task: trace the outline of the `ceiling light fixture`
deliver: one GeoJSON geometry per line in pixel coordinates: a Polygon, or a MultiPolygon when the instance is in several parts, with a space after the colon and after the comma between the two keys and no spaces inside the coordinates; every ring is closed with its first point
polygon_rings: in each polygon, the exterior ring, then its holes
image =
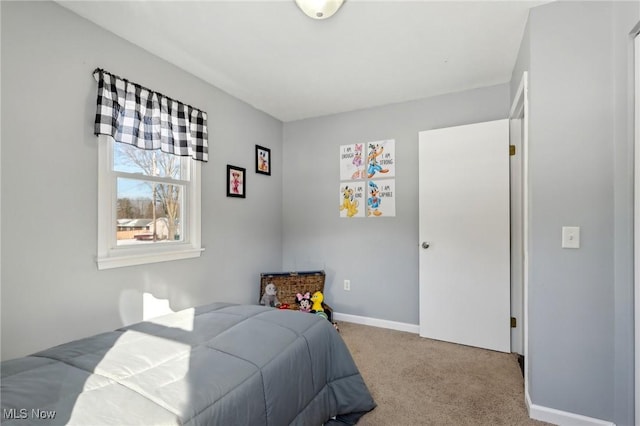
{"type": "Polygon", "coordinates": [[[334,15],[343,4],[345,0],[295,0],[296,3],[301,10],[308,16],[314,19],[326,19],[334,15]]]}

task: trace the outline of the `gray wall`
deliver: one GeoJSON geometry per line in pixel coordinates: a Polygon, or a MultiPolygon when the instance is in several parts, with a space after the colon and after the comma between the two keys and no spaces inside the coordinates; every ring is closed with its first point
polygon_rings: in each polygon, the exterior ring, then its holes
{"type": "Polygon", "coordinates": [[[255,302],[257,274],[262,271],[324,268],[327,272],[326,299],[338,312],[418,324],[418,131],[505,118],[522,71],[530,70],[530,155],[531,161],[530,390],[533,403],[628,425],[633,424],[632,183],[632,58],[628,33],[640,17],[640,6],[635,2],[596,3],[560,2],[533,9],[511,83],[418,101],[283,124],[52,3],[1,2],[2,92],[1,210],[2,360],[142,319],[142,292],[169,299],[174,309],[214,301],[255,302]],[[97,142],[92,132],[96,85],[90,73],[98,66],[206,110],[209,114],[211,161],[203,166],[203,258],[102,271],[95,266],[97,215],[97,142]],[[397,170],[397,217],[347,220],[338,218],[338,146],[388,138],[396,139],[397,170]],[[225,164],[248,168],[247,200],[225,198],[225,164]],[[273,149],[273,176],[253,175],[253,146],[257,143],[273,149]],[[560,249],[560,228],[564,225],[582,226],[582,249],[560,249]],[[352,292],[342,291],[343,279],[351,279],[352,292]]]}
{"type": "Polygon", "coordinates": [[[248,303],[258,301],[258,272],[281,268],[282,223],[281,186],[282,123],[58,6],[50,2],[1,2],[2,74],[2,214],[2,306],[2,359],[12,358],[76,338],[90,335],[142,319],[142,292],[148,292],[159,298],[169,298],[173,310],[219,300],[248,303]],[[201,258],[100,271],[95,266],[97,222],[97,138],[92,134],[97,84],[91,74],[97,66],[209,112],[210,161],[202,166],[202,245],[206,248],[201,258]],[[226,163],[247,168],[247,199],[226,198],[226,163]],[[272,177],[254,174],[254,144],[272,148],[273,166],[272,177]]]}
{"type": "Polygon", "coordinates": [[[418,299],[418,131],[507,118],[509,106],[509,84],[496,86],[371,109],[286,123],[284,127],[283,216],[283,268],[289,270],[322,267],[328,272],[324,298],[337,312],[413,324],[419,322],[418,299]],[[339,145],[395,138],[396,144],[396,217],[339,219],[339,145]],[[343,291],[343,279],[351,279],[351,292],[343,291]]]}
{"type": "Polygon", "coordinates": [[[511,101],[513,102],[522,78],[524,72],[529,70],[530,66],[530,24],[528,19],[519,49],[517,58],[511,78],[510,85],[511,101]]]}
{"type": "Polygon", "coordinates": [[[523,69],[530,71],[530,207],[529,348],[530,394],[533,404],[612,421],[619,425],[633,425],[633,344],[632,181],[632,92],[630,42],[629,33],[640,17],[639,5],[635,2],[558,2],[532,9],[511,84],[513,97],[523,69]],[[577,250],[562,249],[560,239],[562,225],[581,226],[581,248],[577,250]]]}

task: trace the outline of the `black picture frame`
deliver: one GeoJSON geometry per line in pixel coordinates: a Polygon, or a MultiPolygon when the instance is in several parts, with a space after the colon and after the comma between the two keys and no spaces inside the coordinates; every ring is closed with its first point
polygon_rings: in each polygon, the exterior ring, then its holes
{"type": "Polygon", "coordinates": [[[246,198],[246,170],[245,168],[229,165],[227,165],[227,197],[246,198]]]}
{"type": "Polygon", "coordinates": [[[258,145],[256,145],[255,156],[255,163],[256,173],[267,175],[271,176],[271,149],[258,145]]]}

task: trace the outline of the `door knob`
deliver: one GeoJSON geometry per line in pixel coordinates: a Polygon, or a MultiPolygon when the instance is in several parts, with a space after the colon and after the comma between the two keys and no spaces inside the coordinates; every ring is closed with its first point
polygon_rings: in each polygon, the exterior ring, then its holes
{"type": "Polygon", "coordinates": [[[428,249],[430,247],[429,243],[425,242],[422,243],[422,248],[424,249],[428,249]]]}

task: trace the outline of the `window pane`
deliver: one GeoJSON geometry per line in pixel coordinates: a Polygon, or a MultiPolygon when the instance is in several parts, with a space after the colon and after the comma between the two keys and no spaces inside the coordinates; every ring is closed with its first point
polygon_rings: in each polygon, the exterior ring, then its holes
{"type": "Polygon", "coordinates": [[[188,161],[183,161],[182,157],[165,153],[159,150],[146,150],[135,147],[135,146],[122,143],[114,143],[114,171],[133,173],[139,173],[150,176],[167,177],[180,180],[188,180],[188,173],[182,173],[183,163],[188,166],[188,161]]]}
{"type": "Polygon", "coordinates": [[[158,242],[183,241],[182,209],[184,189],[183,185],[161,184],[137,179],[117,178],[117,212],[116,235],[117,245],[145,244],[158,242]]]}

